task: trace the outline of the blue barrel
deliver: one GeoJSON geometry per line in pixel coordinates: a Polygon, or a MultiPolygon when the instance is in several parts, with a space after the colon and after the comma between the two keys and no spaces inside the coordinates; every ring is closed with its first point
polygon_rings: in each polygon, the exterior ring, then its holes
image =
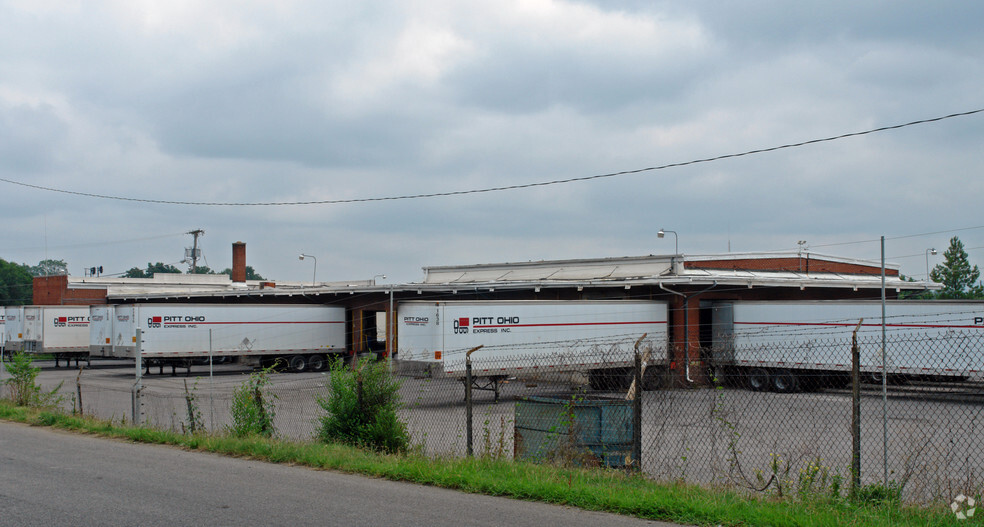
{"type": "Polygon", "coordinates": [[[516,460],[551,461],[585,466],[626,467],[631,461],[633,432],[632,401],[618,399],[575,395],[568,397],[529,397],[516,402],[515,414],[514,455],[516,460]]]}

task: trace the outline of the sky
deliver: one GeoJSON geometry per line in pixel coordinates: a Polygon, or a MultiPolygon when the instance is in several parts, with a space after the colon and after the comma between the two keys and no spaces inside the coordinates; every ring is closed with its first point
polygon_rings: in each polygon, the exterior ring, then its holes
{"type": "Polygon", "coordinates": [[[972,264],[984,265],[984,113],[752,155],[593,179],[583,178],[675,164],[858,132],[984,108],[984,3],[963,1],[685,2],[633,1],[300,1],[0,0],[0,219],[3,229],[0,259],[33,265],[45,258],[65,260],[73,276],[100,265],[108,275],[156,261],[178,265],[198,228],[204,263],[217,271],[231,266],[231,243],[247,243],[247,263],[267,279],[291,281],[377,280],[380,284],[421,281],[426,266],[671,254],[702,254],[798,250],[851,258],[879,260],[882,235],[887,261],[912,278],[924,279],[954,235],[963,240],[972,264]],[[528,185],[570,179],[579,181],[496,191],[407,199],[378,199],[528,185]]]}

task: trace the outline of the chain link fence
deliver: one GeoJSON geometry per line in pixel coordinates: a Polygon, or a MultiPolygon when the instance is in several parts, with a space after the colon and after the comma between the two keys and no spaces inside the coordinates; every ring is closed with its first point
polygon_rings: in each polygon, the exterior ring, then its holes
{"type": "MultiPolygon", "coordinates": [[[[817,334],[806,346],[802,335],[770,334],[767,348],[773,356],[755,366],[737,361],[747,350],[735,349],[732,361],[722,361],[720,349],[693,350],[693,383],[686,382],[680,365],[668,360],[665,345],[627,336],[630,345],[598,342],[561,362],[549,353],[511,354],[499,360],[494,346],[472,351],[470,383],[467,368],[446,375],[440,363],[393,361],[390,367],[400,381],[401,412],[415,449],[430,456],[483,456],[506,459],[517,458],[636,469],[658,480],[724,485],[756,491],[786,494],[836,486],[846,489],[852,480],[853,430],[859,430],[860,484],[883,483],[900,487],[908,501],[949,501],[957,494],[975,495],[984,490],[984,385],[981,378],[984,338],[976,331],[952,331],[941,334],[897,334],[887,338],[887,371],[865,357],[880,356],[881,339],[868,334],[859,340],[859,384],[851,380],[851,341],[817,334]],[[860,413],[857,428],[851,423],[855,400],[860,413]],[[910,363],[929,365],[919,370],[901,368],[910,363]],[[636,391],[639,379],[646,390],[636,391]]],[[[215,432],[230,429],[233,393],[249,374],[238,365],[224,365],[211,376],[196,370],[191,376],[144,376],[138,421],[153,427],[188,433],[193,425],[215,432]]],[[[114,421],[133,422],[134,373],[132,363],[96,361],[80,373],[44,363],[40,383],[49,390],[62,380],[63,408],[114,421]]],[[[264,392],[274,403],[277,436],[297,440],[313,440],[322,411],[317,400],[328,396],[328,373],[274,374],[264,392]]],[[[464,358],[468,350],[448,350],[454,361],[464,358]]]]}

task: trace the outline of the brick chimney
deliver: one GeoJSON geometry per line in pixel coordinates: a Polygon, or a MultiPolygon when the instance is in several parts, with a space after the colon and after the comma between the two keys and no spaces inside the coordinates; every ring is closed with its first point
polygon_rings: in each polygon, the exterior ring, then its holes
{"type": "Polygon", "coordinates": [[[239,241],[232,244],[232,270],[231,277],[233,282],[239,282],[241,283],[246,281],[246,243],[239,241]]]}

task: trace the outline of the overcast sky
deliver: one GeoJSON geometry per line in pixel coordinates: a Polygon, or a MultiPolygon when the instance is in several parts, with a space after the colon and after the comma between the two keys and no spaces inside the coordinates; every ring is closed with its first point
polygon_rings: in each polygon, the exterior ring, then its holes
{"type": "MultiPolygon", "coordinates": [[[[794,2],[510,1],[105,1],[0,0],[0,178],[68,191],[146,200],[236,203],[353,200],[461,191],[579,178],[737,153],[984,108],[984,3],[961,1],[794,2]]],[[[910,277],[926,277],[926,248],[937,248],[936,264],[954,234],[963,240],[974,263],[984,266],[984,113],[902,129],[716,162],[540,187],[432,198],[291,206],[209,206],[148,203],[57,193],[0,181],[1,258],[31,265],[46,257],[66,260],[73,276],[94,265],[114,274],[152,262],[178,263],[199,227],[206,264],[218,271],[231,265],[231,243],[247,242],[247,262],[267,279],[310,281],[314,262],[297,260],[301,252],[317,257],[317,280],[369,279],[385,273],[383,283],[420,281],[425,266],[673,253],[673,235],[657,239],[659,228],[677,231],[681,254],[792,250],[803,239],[814,253],[879,260],[879,236],[887,236],[886,255],[910,277]]]]}

